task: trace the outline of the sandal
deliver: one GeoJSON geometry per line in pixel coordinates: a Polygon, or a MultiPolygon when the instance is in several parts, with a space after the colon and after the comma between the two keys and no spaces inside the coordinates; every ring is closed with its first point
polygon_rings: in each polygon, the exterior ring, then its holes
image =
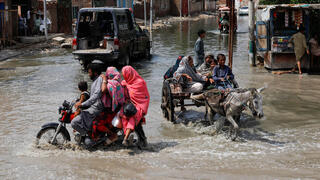
{"type": "Polygon", "coordinates": [[[118,137],[112,139],[108,138],[107,138],[104,144],[107,145],[109,145],[113,143],[118,140],[118,137]]]}
{"type": "Polygon", "coordinates": [[[125,147],[132,146],[133,145],[134,137],[132,134],[130,135],[129,135],[128,139],[124,139],[122,143],[122,145],[127,146],[125,147]]]}

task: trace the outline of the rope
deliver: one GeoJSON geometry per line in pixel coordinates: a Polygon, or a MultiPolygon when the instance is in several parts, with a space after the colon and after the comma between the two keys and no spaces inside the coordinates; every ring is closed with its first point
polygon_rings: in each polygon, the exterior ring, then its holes
{"type": "MultiPolygon", "coordinates": [[[[233,100],[231,99],[234,98],[241,103],[242,106],[247,107],[249,106],[246,104],[245,104],[233,95],[230,93],[232,96],[232,97],[229,101],[233,100]]],[[[231,102],[230,101],[230,103],[231,103],[231,102]]]]}

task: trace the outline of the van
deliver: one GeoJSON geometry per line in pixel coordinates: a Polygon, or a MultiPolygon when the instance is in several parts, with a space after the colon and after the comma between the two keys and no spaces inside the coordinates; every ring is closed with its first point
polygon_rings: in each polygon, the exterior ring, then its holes
{"type": "Polygon", "coordinates": [[[128,65],[134,56],[135,57],[141,55],[147,58],[150,58],[150,48],[151,48],[147,29],[143,31],[136,23],[131,11],[127,8],[84,8],[79,11],[75,34],[72,44],[73,54],[78,61],[85,67],[94,60],[100,60],[105,63],[116,63],[122,65],[128,65]]]}

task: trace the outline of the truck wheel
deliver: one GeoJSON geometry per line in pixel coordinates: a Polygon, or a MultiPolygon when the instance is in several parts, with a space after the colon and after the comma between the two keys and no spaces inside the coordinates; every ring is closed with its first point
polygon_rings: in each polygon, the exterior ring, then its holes
{"type": "Polygon", "coordinates": [[[134,59],[134,45],[132,41],[130,44],[130,46],[128,51],[129,53],[129,57],[130,61],[134,59]]]}
{"type": "Polygon", "coordinates": [[[81,59],[80,62],[81,65],[83,66],[84,70],[87,70],[88,65],[92,62],[89,60],[81,59]]]}
{"type": "Polygon", "coordinates": [[[149,46],[148,48],[145,48],[144,56],[146,59],[150,59],[151,57],[150,50],[149,46]]]}
{"type": "Polygon", "coordinates": [[[127,53],[123,56],[121,64],[125,66],[125,65],[129,65],[130,61],[130,58],[128,53],[127,53]]]}

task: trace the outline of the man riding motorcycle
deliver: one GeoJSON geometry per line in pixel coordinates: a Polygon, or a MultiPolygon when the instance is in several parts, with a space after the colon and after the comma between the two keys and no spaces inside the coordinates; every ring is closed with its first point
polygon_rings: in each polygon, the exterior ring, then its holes
{"type": "Polygon", "coordinates": [[[223,17],[221,17],[219,22],[220,26],[219,24],[220,32],[222,32],[227,33],[229,30],[229,17],[228,13],[225,13],[223,17]]]}
{"type": "Polygon", "coordinates": [[[72,128],[79,132],[81,136],[84,136],[92,130],[93,122],[94,119],[102,112],[104,108],[103,104],[101,100],[102,93],[101,90],[101,86],[103,82],[103,78],[100,76],[101,72],[101,65],[97,63],[91,63],[88,67],[88,74],[90,78],[93,82],[91,86],[90,97],[88,100],[82,103],[79,102],[75,104],[75,108],[79,108],[84,109],[79,116],[75,117],[72,121],[71,124],[72,128]]]}

